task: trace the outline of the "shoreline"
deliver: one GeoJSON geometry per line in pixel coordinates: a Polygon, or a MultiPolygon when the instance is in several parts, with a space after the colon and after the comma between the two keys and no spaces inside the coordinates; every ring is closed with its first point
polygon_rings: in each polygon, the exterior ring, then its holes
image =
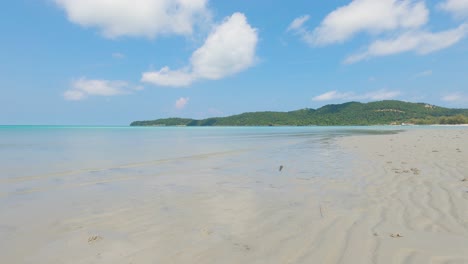
{"type": "Polygon", "coordinates": [[[468,181],[463,181],[468,175],[468,129],[461,127],[446,129],[424,128],[410,129],[396,133],[359,134],[333,137],[261,137],[243,144],[259,143],[257,150],[241,150],[220,155],[199,155],[189,159],[165,160],[100,170],[79,171],[80,173],[46,177],[21,178],[19,182],[6,180],[3,188],[11,188],[14,192],[0,199],[0,251],[3,261],[7,263],[154,263],[255,263],[357,263],[432,263],[439,264],[468,263],[468,181]]]}

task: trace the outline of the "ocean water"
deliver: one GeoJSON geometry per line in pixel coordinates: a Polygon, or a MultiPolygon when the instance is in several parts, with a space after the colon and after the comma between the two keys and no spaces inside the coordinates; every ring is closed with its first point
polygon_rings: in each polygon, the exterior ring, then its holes
{"type": "MultiPolygon", "coordinates": [[[[256,226],[262,217],[282,217],[309,209],[310,203],[325,195],[321,193],[321,185],[330,183],[333,179],[351,177],[349,169],[353,156],[342,149],[335,142],[338,137],[361,134],[397,133],[398,127],[232,127],[92,127],[24,126],[0,126],[0,238],[0,255],[18,263],[36,263],[38,258],[48,263],[64,263],[63,260],[52,260],[47,250],[64,251],[70,256],[80,251],[66,246],[76,240],[86,242],[87,236],[97,234],[127,243],[147,230],[175,230],[179,235],[167,234],[163,239],[177,243],[196,233],[199,224],[210,223],[227,237],[249,226],[256,226]],[[30,256],[30,262],[17,259],[30,256]],[[19,249],[24,250],[28,255],[21,254],[19,249]]],[[[332,196],[343,195],[343,204],[351,202],[352,194],[344,192],[332,196]]]]}
{"type": "Polygon", "coordinates": [[[252,162],[264,161],[277,168],[282,161],[291,160],[291,155],[309,157],[303,159],[320,165],[327,157],[337,154],[337,150],[333,144],[333,138],[353,134],[384,133],[398,129],[391,127],[250,127],[245,128],[231,127],[214,128],[210,127],[156,127],[104,127],[42,126],[0,126],[0,180],[6,181],[25,180],[39,178],[59,178],[63,174],[71,175],[80,173],[107,172],[117,169],[151,170],[159,166],[162,161],[166,164],[185,162],[197,159],[218,159],[223,156],[225,162],[234,157],[248,159],[252,162]]]}
{"type": "Polygon", "coordinates": [[[27,197],[50,197],[51,192],[76,192],[79,197],[84,190],[92,188],[118,189],[122,192],[127,191],[130,184],[139,185],[144,190],[144,184],[150,179],[172,177],[176,174],[184,174],[189,182],[202,180],[208,177],[216,178],[231,177],[248,177],[254,179],[287,179],[291,177],[313,178],[318,177],[344,177],[350,158],[334,142],[334,138],[357,134],[392,133],[399,129],[394,127],[201,127],[102,127],[38,126],[0,126],[0,199],[18,200],[27,197]],[[279,171],[279,166],[283,166],[283,170],[279,171]]]}

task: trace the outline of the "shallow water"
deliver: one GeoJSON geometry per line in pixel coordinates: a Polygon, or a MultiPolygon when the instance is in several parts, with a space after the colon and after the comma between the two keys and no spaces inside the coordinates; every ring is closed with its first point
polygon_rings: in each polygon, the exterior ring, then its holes
{"type": "Polygon", "coordinates": [[[341,177],[348,159],[333,142],[334,138],[348,135],[396,132],[398,128],[390,127],[252,127],[203,128],[175,127],[161,128],[109,127],[67,127],[45,126],[1,126],[0,131],[0,196],[13,200],[22,196],[33,197],[50,196],[50,191],[72,190],[79,193],[79,189],[101,186],[118,189],[120,185],[119,181],[138,181],[146,176],[159,177],[169,177],[175,173],[185,173],[190,176],[187,180],[194,180],[207,175],[233,177],[269,178],[294,176],[306,178],[315,177],[341,177]],[[284,173],[279,173],[280,165],[284,166],[284,173]]]}
{"type": "Polygon", "coordinates": [[[18,178],[46,176],[70,172],[99,171],[125,167],[137,167],[161,161],[176,160],[180,159],[189,160],[202,155],[213,157],[220,155],[225,155],[229,152],[236,153],[241,152],[245,155],[260,154],[259,158],[271,152],[276,153],[277,158],[281,161],[281,152],[286,155],[288,151],[307,150],[308,154],[320,154],[323,147],[323,142],[329,142],[333,137],[361,133],[373,133],[392,130],[392,128],[327,128],[319,127],[297,128],[178,128],[144,128],[122,127],[59,127],[37,126],[0,126],[0,179],[11,180],[18,178]]]}
{"type": "Polygon", "coordinates": [[[332,141],[337,137],[359,134],[393,133],[399,131],[393,127],[299,127],[198,128],[178,127],[160,128],[108,127],[65,127],[43,126],[2,126],[0,132],[0,197],[14,198],[23,195],[40,195],[40,193],[83,186],[104,185],[113,186],[113,182],[128,179],[137,180],[146,176],[160,176],[169,177],[173,174],[182,172],[193,175],[189,180],[197,180],[198,173],[222,176],[247,176],[256,178],[269,177],[286,177],[291,174],[300,177],[341,177],[348,159],[332,141]],[[281,164],[287,173],[278,174],[281,164]]]}
{"type": "MultiPolygon", "coordinates": [[[[73,241],[79,228],[90,234],[96,233],[118,241],[126,241],[130,238],[136,238],[145,228],[178,230],[195,229],[199,223],[211,223],[213,228],[226,237],[243,232],[249,227],[259,224],[264,216],[277,217],[279,221],[294,211],[308,210],[318,198],[328,196],[343,197],[342,207],[352,203],[354,194],[344,190],[331,194],[321,193],[322,179],[330,180],[352,176],[348,170],[352,157],[337,146],[335,139],[346,135],[390,133],[398,132],[399,127],[299,127],[199,128],[178,127],[173,128],[95,127],[0,127],[0,237],[7,238],[0,243],[0,255],[11,254],[10,261],[19,257],[12,252],[20,246],[30,250],[30,256],[37,256],[49,246],[57,250],[67,250],[56,245],[60,240],[73,241]],[[188,222],[183,218],[194,219],[188,222]]],[[[164,243],[176,242],[191,234],[187,230],[177,236],[166,236],[164,243]]],[[[43,258],[50,263],[62,261],[49,259],[48,255],[43,258]]]]}

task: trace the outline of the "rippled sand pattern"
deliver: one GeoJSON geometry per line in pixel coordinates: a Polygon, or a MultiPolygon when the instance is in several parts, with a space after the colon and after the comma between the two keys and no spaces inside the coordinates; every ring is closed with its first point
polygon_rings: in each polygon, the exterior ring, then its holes
{"type": "Polygon", "coordinates": [[[363,158],[357,162],[355,170],[366,182],[364,191],[368,205],[360,208],[361,212],[355,212],[359,220],[347,226],[348,241],[363,243],[361,251],[354,251],[352,243],[347,243],[344,253],[349,252],[348,261],[342,263],[468,263],[468,183],[464,180],[468,175],[468,131],[443,131],[426,130],[422,131],[412,131],[396,135],[362,138],[356,137],[344,139],[342,143],[347,147],[355,149],[363,158]],[[369,252],[368,256],[357,262],[352,261],[361,252],[369,252]]]}

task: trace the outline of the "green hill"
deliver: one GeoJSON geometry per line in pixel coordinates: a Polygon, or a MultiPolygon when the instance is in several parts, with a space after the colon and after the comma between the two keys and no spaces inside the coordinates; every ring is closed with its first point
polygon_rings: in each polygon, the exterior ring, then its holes
{"type": "Polygon", "coordinates": [[[382,101],[366,103],[352,102],[337,104],[327,105],[317,109],[304,109],[288,112],[258,112],[246,113],[225,117],[217,117],[199,120],[182,118],[175,118],[161,119],[146,121],[136,121],[131,123],[131,126],[306,126],[315,125],[319,126],[348,125],[381,125],[406,123],[423,124],[468,124],[468,109],[453,109],[435,106],[423,103],[414,103],[391,100],[382,101]]]}

